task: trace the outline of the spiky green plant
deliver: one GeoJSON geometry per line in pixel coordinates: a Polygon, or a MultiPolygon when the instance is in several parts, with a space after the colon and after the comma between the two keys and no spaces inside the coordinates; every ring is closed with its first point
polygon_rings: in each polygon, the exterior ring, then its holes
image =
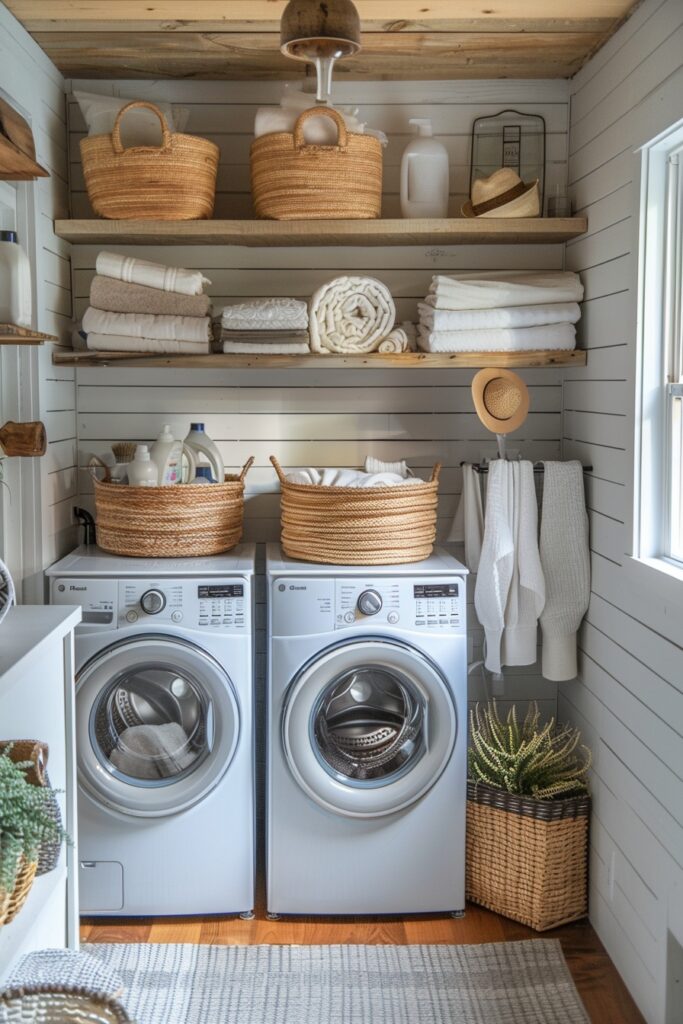
{"type": "Polygon", "coordinates": [[[470,746],[468,753],[469,777],[474,782],[479,781],[515,794],[532,796],[541,799],[565,798],[587,792],[588,788],[586,779],[591,763],[591,754],[587,747],[580,745],[580,731],[570,726],[558,726],[553,718],[541,727],[539,710],[536,702],[531,703],[523,723],[519,724],[514,704],[503,722],[494,699],[481,708],[478,703],[471,713],[470,746]]]}
{"type": "Polygon", "coordinates": [[[49,814],[50,789],[30,784],[25,771],[32,766],[30,761],[14,763],[9,756],[11,744],[0,751],[0,890],[13,891],[22,854],[30,861],[37,859],[41,842],[56,839],[69,839],[49,814]]]}

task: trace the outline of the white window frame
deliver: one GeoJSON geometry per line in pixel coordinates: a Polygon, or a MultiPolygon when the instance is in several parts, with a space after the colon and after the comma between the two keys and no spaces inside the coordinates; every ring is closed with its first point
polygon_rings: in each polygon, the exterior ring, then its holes
{"type": "Polygon", "coordinates": [[[676,450],[673,428],[675,417],[683,414],[683,352],[682,329],[683,286],[681,280],[683,265],[683,121],[679,121],[642,148],[638,326],[633,553],[636,559],[683,581],[683,551],[671,549],[674,532],[672,517],[676,494],[680,495],[680,449],[676,450]]]}

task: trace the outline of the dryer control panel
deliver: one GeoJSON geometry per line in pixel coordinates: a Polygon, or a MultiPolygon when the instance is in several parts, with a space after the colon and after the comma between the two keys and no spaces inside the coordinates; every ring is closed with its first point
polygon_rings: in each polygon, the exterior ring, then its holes
{"type": "Polygon", "coordinates": [[[82,624],[77,628],[93,630],[169,625],[183,626],[187,629],[214,629],[223,633],[243,633],[250,628],[250,603],[248,583],[243,579],[212,579],[208,580],[152,578],[104,579],[54,578],[52,582],[51,600],[53,604],[80,604],[82,608],[82,624]]]}
{"type": "Polygon", "coordinates": [[[274,635],[282,636],[321,633],[357,627],[392,627],[430,632],[445,630],[465,631],[466,622],[466,583],[464,577],[433,578],[359,577],[346,576],[334,579],[288,577],[274,580],[272,586],[272,626],[274,635]]]}

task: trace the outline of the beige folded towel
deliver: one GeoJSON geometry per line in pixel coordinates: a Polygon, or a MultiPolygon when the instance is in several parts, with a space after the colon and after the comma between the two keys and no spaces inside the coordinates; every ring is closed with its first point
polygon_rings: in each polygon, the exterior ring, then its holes
{"type": "Polygon", "coordinates": [[[152,288],[97,275],[91,280],[90,293],[90,305],[97,309],[114,312],[191,317],[205,317],[211,314],[211,298],[206,295],[184,295],[174,292],[166,292],[152,288]]]}
{"type": "Polygon", "coordinates": [[[154,338],[158,340],[197,342],[205,342],[212,339],[211,318],[205,318],[152,315],[105,311],[89,307],[83,316],[82,327],[86,334],[93,333],[111,335],[120,335],[132,338],[154,338]]]}
{"type": "Polygon", "coordinates": [[[90,333],[87,337],[87,346],[88,350],[104,351],[145,352],[152,354],[184,354],[207,355],[210,351],[210,341],[197,342],[143,338],[132,338],[127,336],[90,333]]]}

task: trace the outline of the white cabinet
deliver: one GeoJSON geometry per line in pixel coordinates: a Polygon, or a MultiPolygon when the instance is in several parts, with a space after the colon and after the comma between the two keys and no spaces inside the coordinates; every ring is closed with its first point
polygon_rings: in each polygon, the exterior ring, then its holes
{"type": "MultiPolygon", "coordinates": [[[[76,844],[76,773],[74,739],[73,631],[81,616],[81,608],[35,606],[22,606],[11,609],[0,626],[0,740],[36,738],[49,744],[48,772],[52,786],[59,790],[63,821],[68,832],[76,844]]],[[[19,957],[33,950],[47,947],[78,948],[77,847],[63,847],[56,870],[36,878],[25,906],[11,923],[0,928],[0,986],[19,957]]]]}

